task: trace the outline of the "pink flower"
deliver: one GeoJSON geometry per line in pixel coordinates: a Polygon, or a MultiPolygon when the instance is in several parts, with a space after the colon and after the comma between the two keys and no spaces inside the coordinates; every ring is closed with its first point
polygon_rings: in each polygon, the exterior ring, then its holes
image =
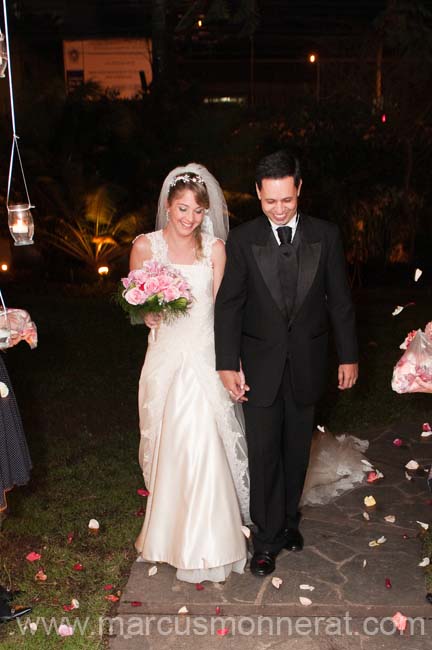
{"type": "Polygon", "coordinates": [[[61,624],[58,628],[58,634],[63,637],[73,636],[74,632],[74,631],[72,627],[65,624],[61,624]]]}
{"type": "Polygon", "coordinates": [[[144,291],[149,295],[154,295],[160,292],[160,288],[161,290],[159,278],[154,277],[150,277],[152,278],[149,278],[144,282],[143,287],[144,291]]]}
{"type": "Polygon", "coordinates": [[[142,291],[136,288],[133,288],[126,292],[125,292],[124,296],[128,303],[132,305],[140,305],[144,303],[148,296],[142,291]]]}
{"type": "Polygon", "coordinates": [[[431,432],[432,430],[430,424],[426,422],[426,423],[423,424],[422,430],[426,432],[431,432]]]}
{"type": "Polygon", "coordinates": [[[42,556],[38,553],[34,552],[30,552],[26,557],[26,558],[29,562],[33,562],[39,560],[41,557],[42,556]]]}
{"type": "Polygon", "coordinates": [[[169,287],[163,291],[164,297],[167,302],[170,302],[175,300],[179,298],[181,294],[178,288],[174,286],[170,287],[169,287]]]}
{"type": "Polygon", "coordinates": [[[126,290],[129,287],[132,281],[130,277],[129,276],[125,278],[120,279],[123,285],[125,288],[126,290]]]}

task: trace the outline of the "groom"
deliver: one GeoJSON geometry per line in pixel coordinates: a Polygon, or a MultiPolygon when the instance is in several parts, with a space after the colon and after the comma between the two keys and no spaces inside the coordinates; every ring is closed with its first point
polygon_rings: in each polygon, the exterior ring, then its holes
{"type": "Polygon", "coordinates": [[[299,160],[288,152],[280,151],[261,159],[256,171],[256,190],[264,214],[232,230],[226,244],[227,260],[224,277],[217,295],[215,310],[216,365],[221,378],[232,399],[243,402],[248,446],[251,487],[250,501],[251,517],[257,529],[253,537],[254,553],[250,567],[253,575],[264,576],[274,571],[276,556],[282,548],[299,552],[303,547],[303,538],[298,528],[299,518],[298,508],[308,463],[314,420],[315,405],[325,386],[329,328],[331,323],[339,359],[338,388],[344,390],[354,386],[358,374],[355,317],[346,275],[345,260],[339,231],[335,224],[307,216],[297,209],[302,184],[299,160]]]}

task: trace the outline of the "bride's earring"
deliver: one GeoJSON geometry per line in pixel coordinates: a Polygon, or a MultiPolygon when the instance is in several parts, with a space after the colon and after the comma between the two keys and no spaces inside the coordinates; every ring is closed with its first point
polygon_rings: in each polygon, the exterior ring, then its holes
{"type": "Polygon", "coordinates": [[[168,222],[170,217],[169,212],[167,209],[166,214],[166,221],[168,222]]]}

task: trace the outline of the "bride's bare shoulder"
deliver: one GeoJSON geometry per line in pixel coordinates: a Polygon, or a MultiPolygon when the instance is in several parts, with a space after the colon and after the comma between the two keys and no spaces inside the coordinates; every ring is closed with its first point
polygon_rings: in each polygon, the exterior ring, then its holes
{"type": "Polygon", "coordinates": [[[140,234],[133,240],[132,245],[130,259],[131,265],[130,263],[131,268],[140,268],[142,265],[142,263],[152,258],[151,235],[144,234],[140,234]]]}

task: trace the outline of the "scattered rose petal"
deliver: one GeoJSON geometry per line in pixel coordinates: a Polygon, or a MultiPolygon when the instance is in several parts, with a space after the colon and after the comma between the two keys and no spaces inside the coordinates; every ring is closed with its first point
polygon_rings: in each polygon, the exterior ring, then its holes
{"type": "Polygon", "coordinates": [[[84,566],[80,563],[78,562],[74,564],[72,568],[76,571],[82,571],[84,570],[84,566]]]}
{"type": "Polygon", "coordinates": [[[416,470],[419,468],[419,464],[418,462],[414,460],[410,460],[407,464],[406,462],[405,468],[408,470],[416,470]]]}
{"type": "Polygon", "coordinates": [[[402,312],[404,308],[403,306],[398,305],[394,310],[392,313],[392,316],[396,316],[402,312]]]}
{"type": "Polygon", "coordinates": [[[395,523],[396,519],[395,515],[388,515],[384,517],[384,520],[388,522],[389,523],[395,523]]]}
{"type": "Polygon", "coordinates": [[[372,483],[376,481],[379,478],[376,472],[377,471],[369,471],[367,477],[367,481],[368,483],[372,483]]]}
{"type": "Polygon", "coordinates": [[[365,568],[367,564],[367,560],[365,559],[364,559],[362,564],[362,568],[365,568]]]}
{"type": "Polygon", "coordinates": [[[79,601],[75,598],[71,600],[71,604],[73,605],[74,609],[78,609],[80,606],[79,601]]]}
{"type": "Polygon", "coordinates": [[[395,438],[393,441],[393,445],[398,446],[396,447],[401,447],[404,443],[402,439],[400,438],[395,438]]]}
{"type": "Polygon", "coordinates": [[[384,544],[387,540],[385,536],[381,536],[381,537],[377,539],[377,543],[380,544],[384,544]]]}
{"type": "Polygon", "coordinates": [[[144,517],[145,515],[145,508],[141,507],[136,511],[135,516],[140,517],[144,517]]]}
{"type": "Polygon", "coordinates": [[[379,545],[377,541],[375,540],[371,540],[368,545],[370,546],[368,547],[378,547],[379,545]]]}
{"type": "Polygon", "coordinates": [[[281,578],[277,577],[273,577],[271,583],[272,581],[272,585],[277,589],[279,589],[283,582],[283,581],[281,578]]]}
{"type": "Polygon", "coordinates": [[[369,513],[364,511],[362,514],[365,520],[370,521],[370,517],[369,513]]]}
{"type": "Polygon", "coordinates": [[[3,382],[0,382],[0,397],[4,398],[8,396],[9,394],[9,389],[7,385],[3,382]]]}
{"type": "Polygon", "coordinates": [[[69,612],[67,611],[72,611],[74,608],[75,607],[71,604],[67,605],[64,605],[62,606],[63,610],[69,612]]]}
{"type": "Polygon", "coordinates": [[[158,570],[157,566],[154,565],[150,567],[148,571],[148,574],[150,577],[156,575],[158,571],[158,570]]]}
{"type": "Polygon", "coordinates": [[[377,478],[379,479],[384,478],[384,474],[381,471],[377,470],[376,469],[377,478]]]}
{"type": "Polygon", "coordinates": [[[41,555],[39,553],[33,552],[29,552],[31,553],[27,554],[26,558],[29,562],[33,562],[38,560],[41,559],[41,555]]]}
{"type": "Polygon", "coordinates": [[[427,423],[423,423],[422,430],[425,432],[432,432],[432,429],[429,423],[425,422],[427,423]]]}
{"type": "Polygon", "coordinates": [[[405,478],[410,481],[412,480],[412,476],[406,471],[405,472],[405,478]]]}
{"type": "Polygon", "coordinates": [[[36,632],[38,627],[37,625],[38,624],[34,622],[30,622],[29,627],[32,632],[36,632]]]}
{"type": "Polygon", "coordinates": [[[227,636],[225,635],[229,634],[229,629],[227,628],[221,628],[215,631],[218,636],[227,636]]]}
{"type": "Polygon", "coordinates": [[[419,521],[416,521],[416,523],[418,523],[424,530],[428,530],[429,528],[429,524],[419,521]]]}
{"type": "Polygon", "coordinates": [[[302,590],[307,590],[312,591],[316,588],[314,586],[307,584],[302,584],[298,587],[302,590]]]}
{"type": "Polygon", "coordinates": [[[365,459],[361,459],[361,463],[372,469],[373,469],[373,465],[367,460],[365,459]]]}
{"type": "Polygon", "coordinates": [[[371,496],[368,496],[364,497],[364,505],[367,507],[373,507],[376,505],[376,501],[374,497],[370,495],[371,496]]]}
{"type": "Polygon", "coordinates": [[[317,429],[321,432],[324,433],[325,431],[325,427],[321,425],[317,425],[317,429]]]}
{"type": "Polygon", "coordinates": [[[132,607],[140,607],[142,604],[142,602],[140,601],[133,601],[130,603],[132,607]]]}
{"type": "Polygon", "coordinates": [[[421,436],[421,438],[430,438],[428,437],[432,436],[432,432],[430,431],[422,431],[421,436]]]}
{"type": "Polygon", "coordinates": [[[40,569],[35,575],[35,580],[43,582],[47,580],[47,576],[44,572],[43,569],[40,569]]]}
{"type": "Polygon", "coordinates": [[[110,595],[105,596],[105,599],[111,602],[117,602],[119,599],[119,597],[113,594],[108,594],[110,595]]]}
{"type": "Polygon", "coordinates": [[[187,614],[189,610],[188,610],[186,606],[182,606],[178,611],[178,614],[187,614]]]}
{"type": "Polygon", "coordinates": [[[58,628],[58,634],[63,637],[73,636],[74,631],[72,627],[65,624],[61,624],[58,628]]]}
{"type": "Polygon", "coordinates": [[[386,589],[390,589],[392,588],[392,584],[389,578],[386,578],[385,581],[385,585],[386,589]]]}
{"type": "Polygon", "coordinates": [[[98,521],[95,519],[90,519],[88,526],[89,533],[90,533],[94,535],[98,535],[100,526],[98,521]]]}
{"type": "Polygon", "coordinates": [[[196,583],[195,586],[196,590],[199,591],[204,590],[204,586],[200,583],[196,583]]]}
{"type": "Polygon", "coordinates": [[[75,533],[72,532],[68,533],[67,538],[67,544],[71,544],[74,538],[74,534],[75,533]]]}
{"type": "Polygon", "coordinates": [[[137,493],[139,496],[146,497],[150,495],[149,491],[143,488],[139,488],[138,490],[137,488],[137,493]]]}
{"type": "Polygon", "coordinates": [[[248,539],[250,538],[251,533],[250,529],[246,526],[241,526],[241,529],[245,537],[248,539]]]}
{"type": "Polygon", "coordinates": [[[417,282],[421,276],[423,272],[421,269],[417,268],[416,268],[414,276],[414,281],[417,282]]]}
{"type": "Polygon", "coordinates": [[[220,606],[216,606],[215,611],[216,615],[220,615],[221,613],[221,608],[220,606]]]}
{"type": "Polygon", "coordinates": [[[397,630],[398,630],[402,632],[406,629],[407,623],[407,617],[405,617],[402,613],[398,612],[392,617],[392,619],[397,630]]]}
{"type": "Polygon", "coordinates": [[[301,596],[299,598],[300,603],[304,606],[310,606],[312,603],[312,601],[308,598],[301,596]]]}
{"type": "Polygon", "coordinates": [[[430,565],[430,558],[428,557],[424,557],[420,563],[417,565],[420,567],[426,567],[430,565]]]}
{"type": "Polygon", "coordinates": [[[103,586],[103,588],[105,591],[109,591],[113,589],[113,585],[111,584],[107,584],[103,586]]]}

